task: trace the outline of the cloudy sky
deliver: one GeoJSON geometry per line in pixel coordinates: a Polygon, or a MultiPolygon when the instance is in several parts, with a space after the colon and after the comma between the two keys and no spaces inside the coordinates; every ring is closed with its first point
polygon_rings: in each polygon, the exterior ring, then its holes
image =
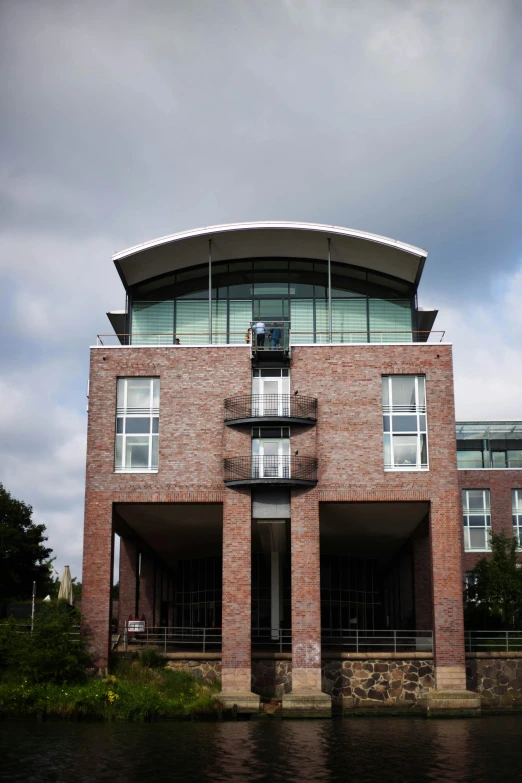
{"type": "Polygon", "coordinates": [[[247,220],[274,219],[332,223],[387,235],[428,249],[429,255],[420,295],[420,305],[440,307],[438,325],[454,343],[458,418],[522,418],[522,230],[521,226],[522,4],[516,0],[93,0],[0,0],[0,456],[0,479],[14,495],[33,505],[35,520],[46,524],[59,572],[66,562],[79,577],[81,565],[88,350],[98,332],[109,332],[105,311],[124,306],[123,290],[109,257],[113,252],[151,238],[198,226],[247,220]]]}

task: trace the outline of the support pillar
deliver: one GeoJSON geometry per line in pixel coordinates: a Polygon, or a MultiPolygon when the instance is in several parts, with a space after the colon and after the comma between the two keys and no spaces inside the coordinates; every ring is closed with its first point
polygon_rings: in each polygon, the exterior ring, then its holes
{"type": "Polygon", "coordinates": [[[430,510],[431,566],[433,598],[433,613],[435,680],[436,690],[428,693],[420,703],[428,714],[449,713],[461,714],[477,712],[480,708],[480,697],[477,693],[466,691],[462,581],[462,531],[460,497],[458,490],[449,489],[432,500],[430,510]]]}
{"type": "Polygon", "coordinates": [[[82,625],[88,634],[90,651],[95,665],[101,669],[107,669],[109,665],[110,647],[111,596],[113,561],[113,540],[112,503],[104,497],[103,493],[88,493],[86,497],[85,512],[83,566],[82,595],[82,625]]]}
{"type": "Polygon", "coordinates": [[[430,542],[428,524],[425,529],[412,539],[414,598],[415,624],[417,630],[433,630],[433,597],[431,581],[431,561],[430,542]]]}
{"type": "Polygon", "coordinates": [[[128,538],[121,536],[120,541],[119,587],[119,604],[118,633],[123,634],[125,630],[125,625],[130,615],[136,616],[138,609],[137,603],[138,571],[138,551],[136,539],[128,538]]]}
{"type": "Polygon", "coordinates": [[[218,697],[225,707],[233,708],[236,704],[238,712],[259,712],[260,698],[251,692],[251,503],[250,490],[246,489],[237,490],[225,489],[223,508],[223,590],[222,613],[222,691],[218,697]]]}
{"type": "Polygon", "coordinates": [[[291,585],[292,627],[292,692],[283,697],[283,715],[287,717],[329,717],[331,713],[331,697],[321,692],[321,626],[320,603],[320,549],[319,504],[316,491],[300,490],[292,490],[291,507],[291,585]]]}

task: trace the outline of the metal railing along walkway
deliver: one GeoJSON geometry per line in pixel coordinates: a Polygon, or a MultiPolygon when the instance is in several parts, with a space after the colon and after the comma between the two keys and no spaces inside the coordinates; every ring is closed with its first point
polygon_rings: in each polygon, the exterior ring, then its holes
{"type": "Polygon", "coordinates": [[[393,629],[377,630],[342,629],[322,629],[322,648],[340,648],[344,650],[358,653],[374,651],[391,652],[433,652],[433,630],[397,630],[393,629]]]}
{"type": "Polygon", "coordinates": [[[465,648],[466,652],[518,652],[522,651],[522,630],[518,631],[465,631],[465,648]]]}

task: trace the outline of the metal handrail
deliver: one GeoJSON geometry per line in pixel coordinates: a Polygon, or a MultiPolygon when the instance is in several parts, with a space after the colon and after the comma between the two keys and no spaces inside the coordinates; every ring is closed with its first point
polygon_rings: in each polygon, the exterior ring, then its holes
{"type": "Polygon", "coordinates": [[[317,481],[317,473],[318,463],[317,458],[308,456],[284,455],[250,455],[227,458],[224,459],[224,482],[257,479],[287,479],[309,481],[317,481]]]}
{"type": "Polygon", "coordinates": [[[128,630],[128,621],[124,627],[124,650],[128,651],[129,640],[134,639],[141,644],[157,646],[162,646],[165,653],[168,646],[187,644],[201,646],[202,652],[206,652],[209,646],[214,648],[222,646],[222,633],[221,628],[152,626],[145,625],[144,631],[136,632],[128,630]]]}
{"type": "MultiPolygon", "coordinates": [[[[184,340],[198,338],[194,345],[208,346],[231,345],[247,345],[252,348],[251,341],[245,340],[245,332],[222,332],[212,331],[212,337],[213,343],[209,343],[209,334],[208,330],[204,332],[137,333],[125,333],[97,334],[97,345],[102,348],[115,343],[122,345],[137,347],[160,347],[174,344],[177,337],[182,345],[184,340]],[[145,340],[158,339],[158,343],[142,342],[134,342],[141,338],[145,340]]],[[[399,343],[410,344],[431,342],[435,343],[444,341],[445,331],[393,330],[383,330],[381,331],[332,331],[332,343],[337,345],[344,344],[382,344],[399,343]],[[397,337],[403,335],[410,338],[402,340],[397,337]]],[[[289,338],[288,344],[297,347],[301,344],[311,344],[326,345],[330,343],[330,332],[307,331],[301,332],[288,329],[289,338]]],[[[263,349],[270,350],[271,346],[267,343],[263,349]]],[[[186,343],[187,347],[193,343],[186,343]]]]}
{"type": "Polygon", "coordinates": [[[323,629],[321,636],[322,644],[335,647],[350,648],[356,653],[365,651],[378,650],[400,652],[411,650],[426,652],[433,652],[433,630],[374,629],[368,630],[351,628],[349,629],[323,629]]]}
{"type": "Polygon", "coordinates": [[[465,631],[465,648],[466,652],[492,652],[497,651],[509,652],[522,651],[522,630],[516,631],[485,631],[465,631]]]}
{"type": "Polygon", "coordinates": [[[225,421],[237,419],[262,417],[266,418],[273,417],[287,417],[313,420],[317,420],[317,398],[305,396],[285,394],[268,394],[244,395],[225,399],[225,421]]]}
{"type": "Polygon", "coordinates": [[[257,629],[253,629],[251,635],[252,645],[254,646],[272,647],[277,646],[280,652],[286,649],[291,649],[292,645],[292,629],[279,629],[259,628],[257,629]]]}

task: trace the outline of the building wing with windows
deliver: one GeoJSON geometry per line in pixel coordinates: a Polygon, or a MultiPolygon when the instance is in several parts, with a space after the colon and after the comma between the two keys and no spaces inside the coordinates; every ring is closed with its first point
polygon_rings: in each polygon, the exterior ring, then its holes
{"type": "Polygon", "coordinates": [[[324,666],[342,656],[375,651],[414,658],[424,654],[433,668],[433,687],[446,692],[465,689],[462,605],[463,567],[488,549],[489,531],[504,525],[517,532],[522,524],[519,423],[460,423],[454,431],[452,348],[433,327],[437,311],[420,307],[417,293],[427,252],[396,240],[336,226],[267,222],[217,226],[172,235],[119,252],[113,258],[125,289],[127,308],[107,314],[115,333],[100,335],[91,355],[82,608],[99,666],[108,664],[111,621],[117,623],[120,643],[135,649],[152,639],[173,656],[194,652],[220,656],[223,701],[254,711],[261,691],[252,666],[264,654],[291,662],[291,692],[283,696],[283,710],[296,715],[310,708],[328,715],[332,705],[324,666]],[[118,616],[110,609],[115,538],[120,544],[118,616]],[[128,620],[144,622],[145,634],[129,632],[128,620]]]}

